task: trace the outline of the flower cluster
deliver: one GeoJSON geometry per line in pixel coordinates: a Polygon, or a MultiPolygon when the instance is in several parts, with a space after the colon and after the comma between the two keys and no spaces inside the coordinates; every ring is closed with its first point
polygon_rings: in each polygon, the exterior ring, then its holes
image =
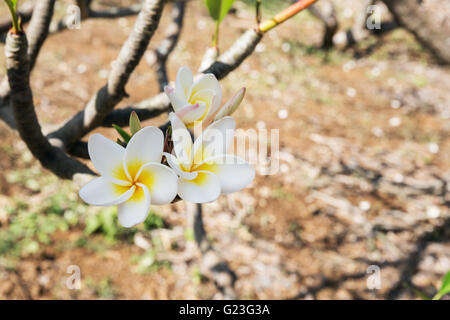
{"type": "Polygon", "coordinates": [[[226,152],[234,137],[235,121],[230,115],[234,112],[241,102],[245,93],[245,89],[241,89],[226,103],[221,107],[221,88],[216,78],[211,74],[202,75],[194,81],[191,71],[185,67],[179,70],[174,88],[166,87],[165,92],[169,97],[175,112],[170,113],[169,118],[171,126],[170,139],[165,139],[163,133],[159,128],[150,126],[141,128],[135,114],[130,119],[132,136],[127,136],[126,132],[119,128],[119,133],[129,141],[115,143],[98,134],[91,135],[88,141],[88,149],[91,160],[101,176],[92,180],[80,190],[79,195],[87,204],[103,206],[118,205],[118,217],[121,224],[127,228],[145,221],[152,204],[158,205],[171,203],[177,195],[184,200],[195,203],[203,203],[216,200],[221,194],[228,194],[245,188],[254,178],[254,169],[244,160],[226,152]],[[200,128],[201,132],[193,142],[191,129],[200,128]]]}

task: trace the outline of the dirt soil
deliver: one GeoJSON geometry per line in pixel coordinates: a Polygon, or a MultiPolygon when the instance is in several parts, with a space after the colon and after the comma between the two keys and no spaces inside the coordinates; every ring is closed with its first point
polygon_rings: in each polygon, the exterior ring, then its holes
{"type": "MultiPolygon", "coordinates": [[[[404,30],[397,30],[382,37],[369,40],[351,50],[333,50],[326,54],[316,48],[320,42],[322,28],[319,22],[306,12],[269,33],[258,46],[256,52],[222,82],[225,99],[240,87],[247,86],[247,96],[236,114],[238,126],[244,129],[279,129],[279,164],[275,174],[265,175],[267,165],[256,163],[257,176],[251,187],[204,206],[205,223],[210,241],[237,275],[236,290],[240,299],[417,299],[408,286],[417,287],[431,296],[438,290],[442,276],[450,269],[450,70],[436,64],[432,57],[404,30]],[[379,289],[370,286],[374,274],[372,270],[380,270],[381,281],[379,289]]],[[[83,234],[82,226],[54,233],[51,242],[38,254],[23,256],[13,270],[0,268],[0,299],[91,299],[104,298],[127,299],[198,299],[223,297],[200,268],[200,254],[194,243],[186,237],[189,206],[182,201],[172,205],[155,208],[169,227],[135,234],[132,241],[120,241],[96,250],[71,245],[83,234]],[[157,259],[169,261],[172,266],[144,273],[138,271],[132,257],[143,254],[157,235],[165,249],[158,252],[157,259]],[[81,271],[82,285],[80,290],[69,290],[65,285],[69,265],[78,265],[81,271]]],[[[135,16],[117,19],[92,19],[82,22],[81,30],[67,30],[50,36],[44,45],[32,76],[32,85],[39,118],[43,126],[56,125],[82,108],[94,92],[104,84],[108,70],[134,23],[135,16]]],[[[18,199],[35,204],[58,191],[58,182],[34,160],[28,159],[26,147],[16,134],[0,121],[0,229],[8,228],[6,207],[18,199]],[[20,181],[13,183],[7,179],[9,171],[40,170],[39,188],[31,188],[20,181]]],[[[196,70],[211,38],[212,24],[201,1],[191,1],[187,7],[185,26],[179,43],[169,60],[169,77],[174,80],[178,67],[186,65],[196,70]]],[[[161,41],[171,15],[167,7],[160,27],[145,56],[127,84],[129,96],[119,107],[130,105],[158,93],[155,74],[150,64],[153,50],[161,41]]],[[[221,47],[224,51],[253,21],[253,13],[239,1],[235,13],[226,17],[221,33],[221,47]]],[[[144,123],[159,125],[167,118],[167,114],[144,123]]],[[[114,139],[116,132],[103,128],[98,131],[114,139]]],[[[103,242],[99,234],[87,239],[94,244],[103,242]]],[[[5,73],[3,50],[0,50],[1,74],[5,73]]],[[[275,145],[275,139],[259,136],[275,145]]],[[[73,185],[73,198],[78,194],[73,185]]]]}

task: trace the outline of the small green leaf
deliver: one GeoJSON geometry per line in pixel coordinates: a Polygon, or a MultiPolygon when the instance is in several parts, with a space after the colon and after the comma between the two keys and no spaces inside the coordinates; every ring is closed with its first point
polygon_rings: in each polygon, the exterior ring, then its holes
{"type": "Polygon", "coordinates": [[[234,3],[234,0],[222,0],[221,2],[222,4],[220,14],[219,21],[222,21],[231,8],[233,3],[234,3]]]}
{"type": "Polygon", "coordinates": [[[129,123],[131,134],[133,135],[138,132],[141,128],[141,126],[139,118],[135,111],[133,111],[130,116],[129,123]]]}
{"type": "Polygon", "coordinates": [[[209,13],[213,20],[217,21],[219,17],[220,13],[220,6],[221,8],[220,1],[222,0],[205,0],[206,5],[208,9],[209,13]]]}
{"type": "Polygon", "coordinates": [[[114,124],[112,125],[120,135],[125,141],[126,142],[128,143],[130,141],[131,137],[131,135],[127,133],[127,132],[117,125],[114,124]]]}
{"type": "Polygon", "coordinates": [[[127,143],[124,141],[123,141],[119,138],[117,138],[116,143],[124,147],[126,147],[127,143]]]}
{"type": "Polygon", "coordinates": [[[419,290],[414,288],[412,288],[413,292],[419,297],[423,300],[430,300],[430,298],[425,294],[419,290]]]}
{"type": "Polygon", "coordinates": [[[9,7],[10,5],[12,9],[13,8],[16,13],[17,9],[17,2],[19,1],[15,0],[5,0],[5,1],[9,7]]]}
{"type": "Polygon", "coordinates": [[[17,13],[17,0],[5,0],[5,2],[8,7],[12,20],[12,32],[15,33],[21,31],[20,24],[20,18],[18,14],[17,13]]]}
{"type": "Polygon", "coordinates": [[[206,5],[208,9],[210,15],[215,21],[220,22],[222,21],[231,8],[231,7],[234,2],[234,0],[205,0],[206,5]]]}
{"type": "Polygon", "coordinates": [[[444,277],[442,281],[441,287],[439,291],[433,298],[433,300],[438,300],[442,298],[445,295],[450,293],[450,270],[444,277]]]}
{"type": "Polygon", "coordinates": [[[412,291],[415,295],[423,300],[432,300],[426,294],[419,290],[405,283],[404,282],[403,286],[408,289],[412,291]]]}

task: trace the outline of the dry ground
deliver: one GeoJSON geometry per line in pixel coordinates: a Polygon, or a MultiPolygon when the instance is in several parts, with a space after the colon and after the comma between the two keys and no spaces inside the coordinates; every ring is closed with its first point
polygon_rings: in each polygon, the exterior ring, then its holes
{"type": "MultiPolygon", "coordinates": [[[[441,278],[450,268],[450,138],[450,70],[437,65],[421,46],[404,30],[397,30],[381,38],[370,39],[352,50],[323,52],[317,49],[321,32],[321,24],[305,12],[267,35],[250,59],[222,82],[225,98],[242,86],[247,86],[247,95],[236,115],[239,128],[280,129],[279,172],[264,176],[265,165],[256,165],[258,175],[250,188],[204,206],[205,222],[209,238],[237,274],[236,289],[240,298],[273,299],[400,299],[417,298],[405,285],[414,286],[431,295],[437,290],[441,278]],[[367,286],[369,265],[377,265],[381,271],[381,289],[372,291],[367,286]]],[[[0,251],[0,299],[89,298],[150,299],[221,298],[199,266],[199,255],[187,226],[189,206],[182,202],[154,209],[164,220],[164,228],[139,228],[107,241],[107,231],[87,235],[85,228],[87,217],[99,214],[99,210],[85,207],[77,197],[77,189],[69,182],[61,182],[40,167],[17,136],[0,122],[0,232],[0,250],[15,226],[28,223],[12,218],[27,216],[33,212],[52,217],[56,211],[67,220],[76,215],[75,221],[48,232],[48,236],[21,234],[12,241],[28,240],[18,252],[0,251]],[[68,265],[79,265],[82,276],[82,290],[68,290],[65,285],[68,265]],[[62,196],[57,205],[44,205],[62,196]]],[[[32,84],[40,121],[44,124],[56,124],[81,109],[89,98],[105,81],[110,62],[114,60],[135,19],[131,17],[115,20],[94,19],[83,22],[80,30],[69,30],[50,36],[44,46],[32,76],[32,84]]],[[[187,65],[196,69],[211,37],[212,23],[200,1],[193,1],[188,5],[182,39],[168,62],[170,78],[174,79],[178,66],[187,65]]],[[[129,105],[156,94],[155,73],[144,58],[126,86],[130,97],[120,105],[129,105]]],[[[221,37],[223,50],[253,22],[253,14],[246,5],[238,2],[236,13],[225,18],[221,37]]],[[[146,58],[160,41],[170,12],[166,9],[160,30],[150,46],[146,58]]],[[[343,1],[339,13],[345,24],[352,19],[343,1]]],[[[114,130],[100,129],[102,133],[114,139],[114,130]]],[[[167,116],[162,116],[145,124],[160,124],[167,116]]],[[[64,12],[60,3],[56,13],[64,12]]],[[[45,228],[46,221],[35,228],[45,228]]]]}

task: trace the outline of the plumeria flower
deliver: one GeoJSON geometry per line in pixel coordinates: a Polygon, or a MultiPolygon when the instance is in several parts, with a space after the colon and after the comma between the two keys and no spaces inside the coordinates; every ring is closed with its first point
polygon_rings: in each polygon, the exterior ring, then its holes
{"type": "Polygon", "coordinates": [[[233,140],[235,125],[235,120],[231,117],[227,116],[215,122],[205,129],[193,144],[190,132],[175,113],[170,113],[170,120],[172,128],[173,154],[164,153],[168,163],[178,175],[178,195],[184,200],[195,203],[203,203],[216,200],[222,194],[227,194],[238,191],[246,187],[253,180],[255,173],[254,169],[244,160],[234,155],[226,154],[228,147],[233,140]]]}
{"type": "Polygon", "coordinates": [[[165,92],[169,98],[174,109],[180,119],[185,123],[187,127],[192,128],[196,122],[202,121],[204,119],[209,115],[215,113],[219,107],[221,102],[222,96],[221,86],[216,78],[213,74],[202,74],[194,81],[193,75],[191,71],[188,67],[181,67],[178,71],[174,88],[167,86],[165,88],[165,92]]]}
{"type": "Polygon", "coordinates": [[[118,205],[118,220],[125,227],[130,227],[145,221],[150,209],[150,204],[160,205],[170,203],[175,197],[177,193],[177,177],[173,170],[160,163],[162,158],[164,138],[162,131],[158,128],[149,126],[138,131],[130,140],[125,148],[99,134],[92,134],[88,141],[88,152],[95,167],[102,176],[95,178],[83,187],[78,194],[87,204],[102,206],[118,205]]]}

